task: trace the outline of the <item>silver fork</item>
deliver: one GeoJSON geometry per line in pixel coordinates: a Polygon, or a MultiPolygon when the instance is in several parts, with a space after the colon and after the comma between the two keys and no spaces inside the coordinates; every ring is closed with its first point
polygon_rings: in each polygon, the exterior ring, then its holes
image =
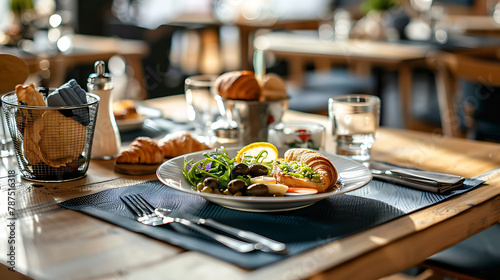
{"type": "Polygon", "coordinates": [[[142,197],[142,195],[138,195],[132,194],[134,195],[128,195],[121,197],[122,201],[137,215],[137,220],[142,223],[150,225],[155,221],[160,221],[163,219],[157,215],[154,211],[150,211],[147,204],[144,204],[142,197]]]}
{"type": "Polygon", "coordinates": [[[280,254],[288,254],[287,248],[285,244],[280,242],[258,234],[253,232],[236,228],[230,226],[216,221],[211,219],[207,219],[188,214],[180,215],[176,212],[172,210],[158,207],[155,210],[156,213],[163,216],[174,217],[182,216],[182,218],[186,219],[196,224],[210,227],[217,230],[225,233],[237,238],[256,244],[260,250],[266,252],[270,252],[280,254]]]}
{"type": "Polygon", "coordinates": [[[150,210],[153,210],[155,215],[164,219],[163,221],[147,215],[147,213],[143,213],[145,219],[154,226],[160,225],[164,224],[165,219],[168,224],[170,218],[180,218],[185,219],[194,224],[211,227],[212,228],[248,242],[253,243],[256,249],[266,252],[270,252],[280,254],[288,254],[287,246],[283,243],[258,234],[248,231],[226,225],[211,219],[206,219],[194,216],[194,215],[181,215],[169,209],[155,207],[148,202],[140,193],[132,198],[144,207],[150,210]]]}
{"type": "Polygon", "coordinates": [[[122,197],[122,199],[125,203],[137,216],[138,221],[144,224],[153,226],[175,222],[183,225],[206,236],[211,238],[240,253],[246,253],[262,248],[262,244],[257,244],[240,241],[224,235],[213,232],[186,219],[166,216],[159,214],[155,207],[154,207],[140,194],[132,194],[122,197]]]}

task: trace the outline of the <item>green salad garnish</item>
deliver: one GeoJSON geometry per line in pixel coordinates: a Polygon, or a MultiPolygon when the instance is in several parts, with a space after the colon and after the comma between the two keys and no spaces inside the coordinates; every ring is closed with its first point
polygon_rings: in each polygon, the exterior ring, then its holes
{"type": "Polygon", "coordinates": [[[197,184],[203,182],[204,179],[208,177],[213,177],[218,179],[221,185],[226,186],[231,179],[231,169],[235,162],[235,160],[229,157],[226,150],[222,147],[222,151],[208,152],[202,154],[205,158],[195,162],[192,160],[194,159],[188,160],[184,157],[184,164],[183,173],[186,178],[193,186],[197,186],[197,184]]]}
{"type": "Polygon", "coordinates": [[[231,158],[224,147],[208,152],[202,154],[203,158],[195,162],[193,159],[184,158],[184,164],[182,172],[185,177],[193,187],[199,190],[203,189],[208,184],[205,179],[210,178],[214,178],[218,181],[211,180],[210,186],[213,187],[214,182],[216,182],[218,191],[223,192],[227,189],[229,183],[236,179],[242,179],[249,187],[251,184],[250,178],[253,176],[260,176],[269,174],[273,164],[274,160],[266,160],[269,152],[263,151],[254,156],[247,155],[241,158],[241,163],[236,162],[236,158],[231,158]]]}
{"type": "Polygon", "coordinates": [[[246,154],[243,156],[241,162],[249,166],[251,165],[258,164],[265,166],[270,170],[272,168],[274,160],[266,161],[266,159],[269,153],[265,150],[263,150],[256,156],[246,155],[246,154]]]}

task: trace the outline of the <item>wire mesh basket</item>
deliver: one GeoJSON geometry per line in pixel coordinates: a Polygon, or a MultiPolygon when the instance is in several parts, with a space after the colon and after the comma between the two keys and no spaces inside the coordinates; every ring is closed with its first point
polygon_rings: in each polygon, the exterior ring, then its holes
{"type": "MultiPolygon", "coordinates": [[[[59,182],[75,180],[85,176],[88,168],[99,101],[99,97],[91,93],[86,93],[87,104],[76,106],[54,107],[42,107],[19,105],[16,92],[11,92],[2,96],[2,104],[9,130],[13,140],[21,176],[25,179],[42,182],[59,182]]],[[[51,88],[38,88],[46,100],[47,95],[55,89],[51,88]]]]}

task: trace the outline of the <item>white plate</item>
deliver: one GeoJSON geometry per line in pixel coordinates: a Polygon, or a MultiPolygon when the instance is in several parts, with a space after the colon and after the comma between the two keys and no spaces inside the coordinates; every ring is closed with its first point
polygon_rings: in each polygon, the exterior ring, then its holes
{"type": "Polygon", "coordinates": [[[119,131],[124,132],[136,130],[140,129],[142,127],[143,123],[146,118],[144,115],[138,115],[140,116],[136,118],[126,119],[116,120],[116,121],[119,131]]]}
{"type": "MultiPolygon", "coordinates": [[[[203,152],[197,152],[171,159],[163,163],[157,170],[156,174],[160,181],[169,187],[189,194],[198,195],[212,202],[224,207],[237,210],[252,212],[266,212],[285,211],[297,209],[312,205],[316,202],[329,197],[346,193],[359,188],[369,183],[372,179],[372,175],[369,169],[360,163],[344,157],[321,152],[325,156],[330,159],[337,170],[339,174],[342,186],[336,190],[331,192],[317,194],[298,196],[270,197],[238,196],[229,196],[199,192],[193,189],[182,173],[184,162],[184,158],[193,159],[195,162],[203,158],[203,152]]],[[[227,148],[229,156],[234,157],[241,148],[227,148]]],[[[283,156],[284,151],[280,151],[280,156],[283,156]]]]}

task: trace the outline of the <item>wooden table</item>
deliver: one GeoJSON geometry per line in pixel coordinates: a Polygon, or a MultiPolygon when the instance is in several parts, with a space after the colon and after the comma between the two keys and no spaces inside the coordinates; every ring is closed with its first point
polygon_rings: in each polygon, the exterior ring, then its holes
{"type": "Polygon", "coordinates": [[[481,15],[449,15],[442,18],[437,24],[440,28],[447,31],[452,34],[461,34],[481,36],[500,36],[500,23],[493,16],[481,15]]]}
{"type": "Polygon", "coordinates": [[[320,23],[320,19],[278,19],[271,23],[267,23],[256,21],[237,21],[236,24],[239,30],[240,36],[240,45],[241,69],[253,70],[253,66],[250,62],[253,54],[253,45],[255,34],[259,29],[276,30],[318,30],[320,23]]]}
{"type": "Polygon", "coordinates": [[[290,79],[300,85],[304,76],[305,65],[309,62],[324,64],[334,63],[366,68],[378,67],[398,71],[398,85],[402,103],[402,109],[405,127],[409,129],[417,129],[421,124],[411,115],[412,71],[416,66],[424,66],[426,54],[431,50],[430,45],[418,45],[356,39],[340,40],[321,40],[315,35],[299,33],[270,33],[258,37],[255,41],[255,48],[272,53],[277,57],[289,61],[290,79]]]}
{"type": "Polygon", "coordinates": [[[134,98],[143,99],[147,98],[147,91],[142,60],[149,52],[149,46],[142,41],[132,40],[127,40],[116,38],[75,34],[72,39],[73,48],[66,52],[60,52],[53,56],[45,53],[33,54],[24,53],[7,47],[5,51],[10,51],[24,59],[28,66],[31,73],[37,73],[43,70],[49,70],[50,74],[47,80],[47,86],[52,87],[58,87],[65,83],[66,75],[68,70],[77,65],[93,65],[95,61],[102,60],[107,61],[114,55],[122,56],[133,72],[132,78],[136,80],[139,84],[139,91],[134,98]]]}
{"type": "MultiPolygon", "coordinates": [[[[16,270],[37,279],[212,279],[376,279],[402,270],[418,263],[435,253],[487,228],[500,221],[500,145],[454,138],[448,138],[434,134],[381,127],[377,134],[377,139],[373,149],[373,158],[403,165],[484,179],[488,183],[466,193],[384,224],[289,258],[283,261],[252,271],[247,270],[195,251],[186,251],[178,247],[135,233],[81,213],[61,208],[55,203],[107,189],[129,185],[148,180],[156,179],[154,175],[137,177],[121,175],[113,172],[113,161],[91,161],[90,168],[86,177],[77,181],[61,184],[45,184],[41,187],[26,181],[16,182],[15,205],[18,217],[15,221],[16,270]]],[[[186,120],[184,97],[181,95],[146,101],[147,105],[163,109],[166,115],[180,121],[186,120]]],[[[327,152],[335,151],[326,117],[289,111],[283,118],[288,121],[299,120],[320,123],[327,127],[327,152]]],[[[0,235],[0,260],[3,265],[0,269],[0,279],[11,279],[15,272],[8,271],[7,256],[7,230],[1,230],[0,235]]],[[[7,191],[5,175],[1,180],[2,207],[0,213],[3,223],[7,222],[6,203],[7,191]]],[[[13,169],[12,165],[1,168],[13,169]]]]}

